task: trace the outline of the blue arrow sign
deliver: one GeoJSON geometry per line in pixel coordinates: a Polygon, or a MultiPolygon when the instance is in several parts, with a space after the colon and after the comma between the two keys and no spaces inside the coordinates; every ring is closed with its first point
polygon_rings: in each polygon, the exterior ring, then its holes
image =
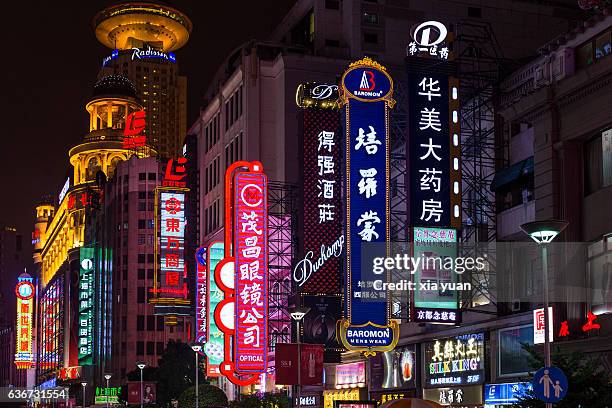
{"type": "Polygon", "coordinates": [[[535,396],[542,401],[548,403],[553,403],[558,402],[566,396],[568,389],[568,382],[567,378],[561,369],[552,366],[542,368],[535,373],[532,383],[535,396]]]}

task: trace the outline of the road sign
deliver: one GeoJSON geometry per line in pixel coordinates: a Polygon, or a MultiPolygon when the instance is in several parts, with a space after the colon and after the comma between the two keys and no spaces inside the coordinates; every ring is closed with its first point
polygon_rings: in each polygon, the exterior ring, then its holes
{"type": "Polygon", "coordinates": [[[548,403],[553,403],[558,402],[566,396],[568,389],[568,382],[567,378],[561,369],[553,366],[549,367],[543,367],[535,373],[532,383],[535,396],[542,401],[548,403]]]}

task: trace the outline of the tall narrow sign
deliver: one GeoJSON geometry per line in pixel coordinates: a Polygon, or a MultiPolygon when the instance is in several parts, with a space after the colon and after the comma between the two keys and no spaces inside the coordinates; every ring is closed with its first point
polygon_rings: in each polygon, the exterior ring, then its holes
{"type": "Polygon", "coordinates": [[[16,352],[14,361],[17,369],[28,369],[33,367],[34,363],[34,357],[32,347],[32,334],[34,301],[35,289],[30,275],[24,273],[19,276],[16,288],[17,304],[16,337],[16,352]]]}
{"type": "Polygon", "coordinates": [[[206,356],[207,377],[216,377],[220,376],[219,365],[223,362],[224,354],[224,335],[215,322],[214,314],[217,306],[223,299],[223,292],[217,285],[213,277],[216,267],[224,256],[224,246],[223,242],[213,242],[208,248],[208,259],[207,263],[208,271],[208,297],[207,301],[208,317],[207,339],[204,345],[204,352],[206,356]]]}
{"type": "Polygon", "coordinates": [[[398,340],[399,330],[396,322],[389,319],[390,311],[387,291],[374,289],[372,283],[376,280],[387,281],[389,275],[374,275],[367,261],[373,251],[378,252],[377,256],[387,256],[389,252],[389,132],[388,115],[395,102],[392,98],[393,81],[383,66],[367,57],[351,64],[341,79],[341,98],[346,110],[346,172],[345,177],[346,199],[346,227],[347,247],[346,266],[347,280],[346,317],[338,323],[340,340],[350,350],[363,351],[366,355],[393,349],[398,340]]]}
{"type": "Polygon", "coordinates": [[[195,254],[196,264],[196,334],[195,338],[197,343],[202,343],[206,342],[208,326],[208,285],[207,252],[207,247],[202,246],[197,249],[195,254]]]}
{"type": "Polygon", "coordinates": [[[79,290],[79,309],[78,346],[78,357],[79,365],[93,365],[93,319],[94,281],[94,248],[90,247],[80,247],[80,267],[79,290]]]}

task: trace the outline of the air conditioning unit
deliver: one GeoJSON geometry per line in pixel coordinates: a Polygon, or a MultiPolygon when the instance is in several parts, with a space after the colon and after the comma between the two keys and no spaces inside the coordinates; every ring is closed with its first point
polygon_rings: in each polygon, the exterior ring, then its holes
{"type": "Polygon", "coordinates": [[[514,299],[511,301],[510,308],[512,312],[520,312],[521,308],[521,301],[518,299],[514,299]]]}

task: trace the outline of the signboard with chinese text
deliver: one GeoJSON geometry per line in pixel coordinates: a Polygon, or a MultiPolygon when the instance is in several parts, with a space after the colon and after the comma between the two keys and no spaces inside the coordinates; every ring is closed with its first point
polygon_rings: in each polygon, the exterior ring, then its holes
{"type": "Polygon", "coordinates": [[[435,388],[451,386],[483,384],[485,379],[485,344],[484,333],[476,333],[457,336],[438,340],[424,344],[424,348],[425,388],[435,388]]]}
{"type": "Polygon", "coordinates": [[[423,399],[436,402],[437,403],[444,406],[465,407],[479,407],[483,405],[482,386],[478,385],[477,386],[447,387],[432,389],[423,389],[423,399]]]}
{"type": "Polygon", "coordinates": [[[237,171],[234,178],[234,237],[235,259],[235,323],[234,358],[237,373],[258,373],[265,372],[267,365],[267,316],[268,312],[267,291],[268,234],[267,221],[267,177],[264,173],[237,171]]]}
{"type": "Polygon", "coordinates": [[[354,389],[330,390],[324,390],[323,393],[324,408],[334,408],[334,401],[357,401],[366,396],[365,388],[360,389],[358,388],[352,388],[354,389]],[[364,389],[364,392],[359,391],[364,389]]]}
{"type": "Polygon", "coordinates": [[[201,344],[206,342],[207,337],[208,325],[208,284],[207,253],[207,247],[199,247],[195,252],[196,266],[196,342],[201,344]]]}
{"type": "Polygon", "coordinates": [[[419,24],[411,29],[411,40],[406,49],[406,56],[420,57],[437,58],[443,60],[447,60],[451,56],[451,52],[447,43],[447,38],[449,34],[447,27],[441,22],[430,20],[419,24]]]}
{"type": "MultiPolygon", "coordinates": [[[[543,308],[533,310],[533,340],[534,344],[545,344],[545,323],[544,308],[543,308]]],[[[548,310],[549,330],[548,338],[550,343],[554,341],[554,327],[553,312],[553,308],[549,306],[548,310]]]]}
{"type": "Polygon", "coordinates": [[[410,192],[410,211],[411,225],[426,227],[448,227],[459,228],[461,221],[461,196],[459,111],[458,90],[458,81],[444,74],[412,72],[409,68],[409,140],[411,185],[410,192]]]}
{"type": "Polygon", "coordinates": [[[15,328],[16,332],[15,359],[14,361],[17,369],[27,369],[32,368],[34,364],[33,345],[33,333],[32,335],[35,289],[33,284],[33,280],[28,274],[24,273],[19,276],[15,291],[17,299],[17,305],[16,324],[15,328]]]}
{"type": "Polygon", "coordinates": [[[366,246],[378,243],[387,256],[389,240],[389,134],[388,115],[395,102],[391,97],[393,92],[393,82],[386,69],[376,62],[367,57],[351,64],[341,79],[341,100],[345,107],[346,121],[346,170],[345,177],[346,199],[346,239],[347,243],[346,262],[347,283],[346,288],[346,318],[338,323],[339,336],[344,346],[351,350],[359,350],[369,353],[393,349],[397,342],[398,331],[396,322],[388,320],[390,312],[387,292],[370,289],[364,283],[380,280],[387,281],[388,276],[374,275],[370,267],[362,267],[369,262],[364,256],[366,246]]]}
{"type": "Polygon", "coordinates": [[[93,333],[94,293],[95,269],[94,248],[90,247],[80,247],[80,263],[78,308],[79,312],[78,335],[78,361],[80,366],[89,365],[93,365],[93,333]]]}
{"type": "Polygon", "coordinates": [[[335,384],[337,388],[344,388],[348,387],[352,388],[357,387],[364,387],[366,382],[366,367],[365,360],[353,363],[341,364],[335,366],[335,384]]]}
{"type": "Polygon", "coordinates": [[[187,184],[184,178],[187,176],[187,172],[186,168],[187,158],[183,157],[179,157],[178,159],[169,159],[165,167],[164,175],[162,181],[162,187],[173,187],[181,189],[186,188],[187,184]]]}
{"type": "Polygon", "coordinates": [[[457,309],[458,305],[458,296],[455,290],[442,290],[442,284],[452,284],[457,282],[457,273],[451,268],[445,268],[445,262],[449,257],[452,261],[456,258],[458,237],[456,229],[414,227],[413,232],[414,259],[420,258],[422,261],[413,276],[415,284],[414,297],[414,321],[438,323],[460,323],[460,313],[457,309]],[[420,284],[426,284],[427,289],[422,289],[420,284]]]}
{"type": "Polygon", "coordinates": [[[122,144],[124,149],[134,149],[146,146],[146,136],[144,133],[146,126],[146,112],[142,110],[130,113],[126,118],[126,121],[124,131],[124,136],[122,144]]]}
{"type": "Polygon", "coordinates": [[[60,356],[62,342],[61,333],[61,329],[63,325],[62,317],[63,303],[63,276],[58,276],[47,285],[41,298],[39,311],[41,322],[39,345],[38,353],[39,355],[38,361],[41,371],[58,368],[63,359],[63,355],[60,356]]]}
{"type": "Polygon", "coordinates": [[[516,383],[487,384],[485,385],[484,400],[485,405],[486,404],[511,405],[519,402],[518,397],[525,395],[527,391],[533,389],[532,384],[515,382],[516,383]]]}
{"type": "Polygon", "coordinates": [[[208,321],[207,340],[204,346],[204,350],[207,360],[207,376],[214,377],[220,375],[219,366],[223,360],[224,334],[218,327],[215,322],[214,313],[216,307],[223,299],[223,293],[217,285],[213,276],[215,268],[223,258],[224,254],[224,246],[223,242],[213,242],[208,248],[208,260],[207,264],[208,272],[208,286],[209,290],[208,299],[208,321]]]}
{"type": "Polygon", "coordinates": [[[323,108],[318,104],[304,104],[301,113],[303,120],[303,196],[304,212],[303,243],[303,254],[294,266],[293,278],[303,293],[338,294],[342,292],[341,287],[340,264],[344,246],[344,236],[342,231],[341,184],[340,153],[343,149],[340,121],[340,111],[336,103],[338,97],[337,86],[308,84],[307,89],[318,90],[314,95],[317,101],[328,100],[334,102],[327,108],[323,108]]]}

